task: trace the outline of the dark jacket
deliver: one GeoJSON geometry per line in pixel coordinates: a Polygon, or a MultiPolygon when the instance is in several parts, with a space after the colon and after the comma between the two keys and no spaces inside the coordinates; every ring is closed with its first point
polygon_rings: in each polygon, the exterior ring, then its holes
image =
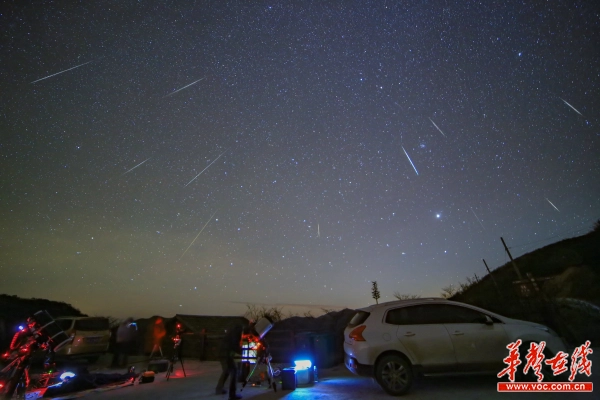
{"type": "Polygon", "coordinates": [[[244,326],[240,324],[235,324],[230,327],[227,331],[221,343],[219,351],[219,357],[223,358],[232,357],[234,353],[241,354],[241,340],[242,334],[244,330],[244,326]]]}

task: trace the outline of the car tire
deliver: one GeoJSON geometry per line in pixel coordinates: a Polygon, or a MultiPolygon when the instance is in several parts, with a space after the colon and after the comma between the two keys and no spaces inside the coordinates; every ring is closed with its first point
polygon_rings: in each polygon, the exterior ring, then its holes
{"type": "Polygon", "coordinates": [[[405,358],[396,354],[389,354],[382,357],[377,363],[375,370],[375,378],[378,383],[383,389],[387,393],[394,396],[399,396],[407,393],[413,383],[414,379],[412,367],[409,361],[405,358]]]}

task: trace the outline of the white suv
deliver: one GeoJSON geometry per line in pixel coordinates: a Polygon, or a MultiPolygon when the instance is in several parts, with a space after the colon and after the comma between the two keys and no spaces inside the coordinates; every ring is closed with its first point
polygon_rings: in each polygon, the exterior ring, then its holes
{"type": "MultiPolygon", "coordinates": [[[[507,345],[522,339],[520,354],[523,359],[531,342],[546,342],[544,353],[548,359],[560,351],[566,351],[563,341],[551,329],[539,324],[508,318],[471,305],[435,298],[420,299],[392,301],[359,309],[345,329],[344,336],[345,366],[356,375],[375,377],[380,386],[390,395],[402,395],[408,391],[416,374],[424,374],[464,372],[488,372],[497,374],[507,366],[502,360],[508,356],[507,345]]],[[[549,367],[544,375],[553,373],[549,367]]]]}

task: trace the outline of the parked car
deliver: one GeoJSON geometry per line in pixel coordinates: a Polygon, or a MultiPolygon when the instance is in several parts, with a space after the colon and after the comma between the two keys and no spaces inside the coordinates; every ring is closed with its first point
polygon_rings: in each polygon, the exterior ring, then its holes
{"type": "MultiPolygon", "coordinates": [[[[559,351],[566,351],[565,345],[559,336],[548,327],[535,323],[508,318],[477,307],[440,298],[400,300],[370,306],[358,310],[345,329],[344,336],[345,366],[356,375],[373,376],[384,391],[391,395],[401,395],[406,393],[412,385],[415,375],[441,373],[499,373],[507,366],[503,361],[508,355],[507,345],[521,339],[520,355],[523,360],[530,342],[546,342],[544,353],[547,358],[553,357],[559,351]]],[[[544,375],[549,377],[553,374],[550,367],[545,366],[544,375]]]]}
{"type": "Polygon", "coordinates": [[[55,319],[58,324],[69,337],[72,337],[72,341],[57,351],[56,353],[57,357],[84,358],[91,362],[95,361],[108,350],[111,335],[110,324],[108,318],[100,317],[60,317],[55,319]]]}

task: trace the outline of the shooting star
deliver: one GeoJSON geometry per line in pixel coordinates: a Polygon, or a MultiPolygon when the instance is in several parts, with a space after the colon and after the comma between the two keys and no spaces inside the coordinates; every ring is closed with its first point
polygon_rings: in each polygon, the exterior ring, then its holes
{"type": "Polygon", "coordinates": [[[476,218],[484,230],[485,228],[481,221],[478,217],[477,215],[472,208],[470,208],[476,218]]]}
{"type": "Polygon", "coordinates": [[[417,175],[419,175],[417,170],[414,164],[410,158],[408,154],[402,145],[402,148],[408,159],[411,164],[417,175]]]}
{"type": "Polygon", "coordinates": [[[148,158],[132,168],[125,172],[120,176],[122,176],[130,172],[143,164],[151,158],[152,157],[148,158]]]}
{"type": "Polygon", "coordinates": [[[443,132],[435,123],[430,117],[429,119],[431,122],[440,133],[445,137],[447,136],[443,133],[443,132]]]}
{"type": "Polygon", "coordinates": [[[31,82],[30,82],[31,84],[44,80],[63,73],[80,67],[87,64],[95,60],[93,60],[73,67],[56,73],[31,82]]]}
{"type": "Polygon", "coordinates": [[[191,86],[205,79],[207,77],[204,77],[200,79],[185,86],[181,88],[176,90],[165,96],[162,98],[171,96],[174,94],[191,86]]]}
{"type": "Polygon", "coordinates": [[[197,175],[190,181],[185,185],[183,186],[186,187],[191,183],[197,178],[206,170],[215,162],[224,154],[229,150],[227,149],[223,152],[214,160],[197,175]]]}
{"type": "Polygon", "coordinates": [[[186,249],[180,257],[179,261],[185,254],[194,243],[212,219],[216,213],[218,211],[215,211],[211,216],[191,243],[186,249]]]}
{"type": "Polygon", "coordinates": [[[560,98],[564,103],[580,115],[582,116],[584,115],[580,112],[574,107],[569,103],[563,99],[561,98],[560,98]]]}
{"type": "Polygon", "coordinates": [[[545,198],[551,206],[559,212],[561,211],[547,198],[545,198]]]}
{"type": "Polygon", "coordinates": [[[317,237],[320,237],[320,228],[318,223],[318,226],[317,237]]]}

